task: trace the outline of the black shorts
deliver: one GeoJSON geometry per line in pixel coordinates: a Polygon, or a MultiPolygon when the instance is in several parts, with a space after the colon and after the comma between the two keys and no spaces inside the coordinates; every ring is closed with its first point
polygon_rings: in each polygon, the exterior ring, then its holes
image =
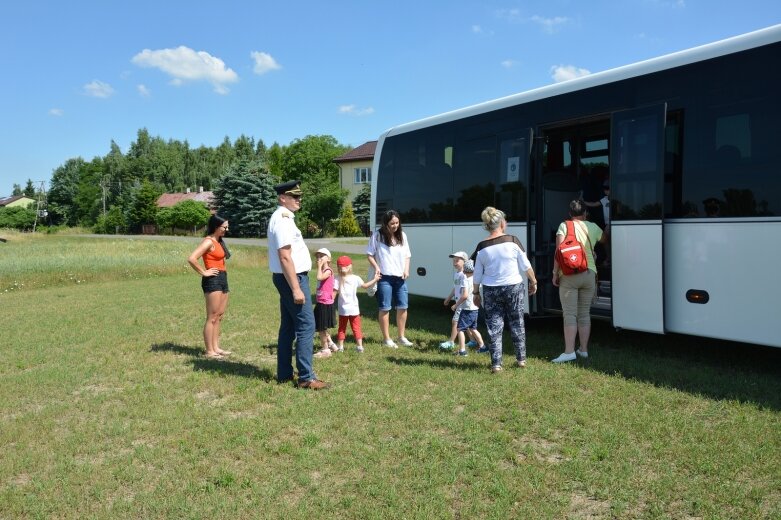
{"type": "Polygon", "coordinates": [[[204,293],[220,291],[227,294],[229,291],[227,275],[227,271],[220,271],[217,276],[209,277],[202,277],[201,285],[204,293]]]}

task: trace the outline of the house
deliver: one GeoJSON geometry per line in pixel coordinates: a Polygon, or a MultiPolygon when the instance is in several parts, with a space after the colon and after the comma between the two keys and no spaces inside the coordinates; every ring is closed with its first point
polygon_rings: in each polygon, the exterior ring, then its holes
{"type": "Polygon", "coordinates": [[[209,191],[204,191],[203,187],[199,187],[199,192],[191,192],[189,187],[185,193],[165,193],[160,196],[157,201],[157,206],[160,208],[172,207],[178,203],[187,200],[193,200],[203,202],[210,209],[213,196],[213,192],[209,191]]]}
{"type": "Polygon", "coordinates": [[[30,204],[34,204],[36,203],[35,199],[28,197],[24,195],[18,195],[5,198],[0,198],[0,207],[18,207],[27,208],[30,204]]]}
{"type": "Polygon", "coordinates": [[[337,164],[340,170],[340,187],[349,191],[349,200],[352,202],[362,189],[364,184],[371,183],[372,173],[372,166],[377,140],[367,142],[332,160],[337,164]]]}

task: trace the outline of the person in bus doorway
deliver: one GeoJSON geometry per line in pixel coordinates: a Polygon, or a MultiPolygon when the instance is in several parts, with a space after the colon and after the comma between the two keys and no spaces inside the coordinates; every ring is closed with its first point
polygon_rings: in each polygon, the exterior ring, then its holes
{"type": "Polygon", "coordinates": [[[221,359],[232,352],[220,349],[220,327],[228,302],[229,290],[225,262],[230,256],[230,252],[223,239],[229,228],[229,222],[217,215],[212,215],[207,224],[207,233],[205,238],[188,258],[188,262],[201,277],[201,284],[206,303],[206,320],[204,325],[203,334],[206,349],[205,357],[209,359],[221,359]],[[199,262],[199,259],[203,259],[203,268],[199,262]]]}
{"type": "Polygon", "coordinates": [[[515,351],[516,362],[519,367],[526,367],[526,339],[524,319],[525,275],[529,283],[528,292],[530,296],[537,292],[537,282],[535,273],[518,238],[505,232],[507,225],[505,212],[490,206],[484,209],[481,215],[484,228],[489,232],[488,238],[480,242],[472,256],[474,260],[473,291],[473,303],[484,308],[489,341],[489,348],[491,359],[491,373],[499,373],[502,369],[502,336],[505,325],[509,327],[515,351]],[[482,297],[478,289],[482,288],[482,297]]]}
{"type": "Polygon", "coordinates": [[[308,274],[312,267],[312,262],[309,251],[294,220],[294,213],[300,209],[302,192],[300,188],[300,181],[294,180],[274,186],[277,193],[279,206],[272,215],[268,224],[268,234],[269,268],[272,273],[272,280],[279,294],[281,319],[278,337],[277,364],[277,382],[294,381],[292,361],[294,339],[296,343],[295,355],[298,372],[298,387],[313,390],[327,389],[330,385],[317,379],[312,366],[315,325],[308,274]]]}
{"type": "Polygon", "coordinates": [[[377,284],[376,297],[379,309],[378,318],[384,345],[393,348],[399,347],[390,337],[390,309],[396,307],[396,323],[398,331],[398,343],[407,346],[413,346],[412,342],[407,339],[405,335],[408,312],[408,291],[406,281],[409,276],[409,269],[411,252],[406,234],[402,229],[399,213],[394,210],[389,210],[383,215],[380,229],[374,232],[370,240],[367,250],[368,261],[375,270],[381,277],[377,284]]]}
{"type": "MultiPolygon", "coordinates": [[[[553,285],[558,287],[562,307],[565,348],[563,353],[551,361],[558,363],[573,361],[579,356],[583,358],[588,358],[588,345],[591,329],[590,309],[596,288],[596,266],[593,251],[589,244],[606,243],[608,236],[599,226],[592,222],[587,221],[587,212],[585,203],[580,200],[573,200],[570,204],[569,212],[570,218],[574,223],[575,234],[586,253],[588,269],[580,273],[568,275],[562,273],[554,255],[553,276],[553,285]],[[580,340],[580,347],[576,353],[575,344],[577,336],[580,340]]],[[[557,247],[565,239],[567,232],[566,220],[560,224],[556,233],[557,247]]]]}

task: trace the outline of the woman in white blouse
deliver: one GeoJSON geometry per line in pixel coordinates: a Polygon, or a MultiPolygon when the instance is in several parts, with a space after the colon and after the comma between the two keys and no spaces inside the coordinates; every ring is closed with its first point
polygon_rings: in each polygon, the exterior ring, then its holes
{"type": "Polygon", "coordinates": [[[381,276],[377,284],[376,296],[379,310],[378,320],[383,338],[383,345],[393,348],[398,348],[396,343],[391,339],[389,329],[389,315],[391,308],[396,307],[396,323],[398,330],[398,343],[408,347],[413,344],[405,337],[408,303],[408,292],[406,280],[409,276],[409,269],[411,254],[407,237],[402,228],[398,212],[389,209],[382,217],[382,225],[372,236],[367,249],[368,261],[381,276]]]}
{"type": "Polygon", "coordinates": [[[488,238],[478,244],[474,255],[475,263],[473,296],[475,304],[484,308],[489,340],[489,349],[491,357],[491,372],[496,373],[502,370],[502,336],[506,317],[515,349],[516,361],[519,367],[526,367],[526,340],[524,320],[524,273],[529,281],[529,295],[533,295],[537,289],[537,283],[534,271],[518,238],[505,233],[507,224],[504,212],[490,206],[485,208],[481,215],[484,227],[489,233],[488,238]],[[479,290],[481,286],[483,290],[482,299],[479,290]]]}

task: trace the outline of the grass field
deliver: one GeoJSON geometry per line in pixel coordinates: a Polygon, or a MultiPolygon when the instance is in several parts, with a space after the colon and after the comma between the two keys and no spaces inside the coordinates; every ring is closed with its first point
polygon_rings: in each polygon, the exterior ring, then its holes
{"type": "MultiPolygon", "coordinates": [[[[781,518],[781,351],[711,340],[613,331],[607,323],[595,323],[590,361],[561,367],[547,361],[559,353],[562,341],[558,318],[528,323],[529,367],[490,375],[486,356],[453,357],[435,348],[449,328],[449,314],[436,299],[412,298],[408,336],[417,346],[393,351],[380,347],[373,300],[362,298],[367,350],[362,356],[353,350],[314,363],[319,377],[334,383],[330,391],[308,392],[275,383],[275,345],[279,303],[267,270],[265,249],[235,246],[229,263],[231,298],[223,328],[223,347],[235,352],[228,361],[213,361],[202,358],[203,299],[197,275],[185,263],[192,244],[12,234],[0,248],[0,443],[0,518],[530,518],[781,518]]],[[[357,272],[365,272],[365,260],[356,256],[357,272]]]]}

